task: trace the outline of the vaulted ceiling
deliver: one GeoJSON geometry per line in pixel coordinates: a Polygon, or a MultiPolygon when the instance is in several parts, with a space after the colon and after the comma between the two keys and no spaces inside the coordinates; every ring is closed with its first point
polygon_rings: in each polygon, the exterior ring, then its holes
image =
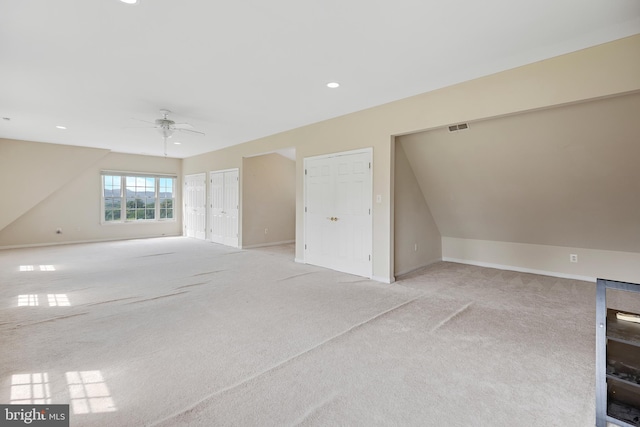
{"type": "Polygon", "coordinates": [[[161,116],[159,109],[170,109],[175,122],[187,122],[207,135],[177,134],[170,139],[169,156],[183,158],[229,146],[514,67],[640,33],[640,3],[636,0],[545,0],[522,2],[506,0],[470,1],[397,0],[309,1],[291,0],[226,2],[199,0],[140,0],[138,5],[127,5],[117,0],[86,1],[82,0],[3,0],[0,15],[0,137],[6,138],[105,148],[119,152],[158,155],[164,153],[161,135],[148,124],[161,116]],[[327,82],[341,83],[338,89],[326,88],[327,82]]]}

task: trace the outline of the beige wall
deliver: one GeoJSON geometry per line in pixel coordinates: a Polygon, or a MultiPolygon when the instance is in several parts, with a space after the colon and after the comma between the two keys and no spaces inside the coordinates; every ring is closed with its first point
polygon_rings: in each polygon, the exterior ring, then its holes
{"type": "Polygon", "coordinates": [[[3,195],[0,212],[0,231],[70,181],[81,172],[88,168],[108,154],[108,150],[86,148],[4,139],[0,139],[0,179],[3,184],[3,195]]]}
{"type": "Polygon", "coordinates": [[[296,179],[296,259],[304,259],[303,218],[303,188],[302,161],[304,157],[373,146],[373,195],[381,195],[382,203],[373,203],[373,275],[377,280],[393,281],[393,253],[392,236],[393,230],[392,201],[392,136],[411,133],[465,121],[472,121],[640,90],[640,35],[554,58],[377,107],[296,129],[229,148],[186,159],[183,164],[185,174],[218,169],[241,167],[243,157],[294,146],[297,154],[296,179]]]}
{"type": "Polygon", "coordinates": [[[295,238],[295,181],[296,171],[295,162],[278,154],[268,154],[243,159],[242,186],[242,204],[243,208],[242,223],[242,247],[260,246],[284,242],[292,242],[295,238]]]}
{"type": "Polygon", "coordinates": [[[395,232],[394,245],[394,252],[395,276],[402,275],[442,259],[441,236],[420,188],[410,163],[400,142],[396,142],[394,185],[394,228],[395,232]]]}
{"type": "Polygon", "coordinates": [[[616,253],[621,259],[640,261],[640,171],[636,164],[640,154],[639,136],[635,122],[640,106],[640,92],[472,123],[468,130],[455,132],[441,129],[400,137],[418,178],[420,186],[442,235],[447,238],[443,256],[450,259],[506,265],[587,277],[630,278],[640,274],[640,262],[621,269],[618,264],[611,261],[616,253]],[[585,257],[577,264],[569,263],[569,253],[585,252],[585,257]],[[606,266],[616,265],[615,270],[606,266]]]}
{"type": "Polygon", "coordinates": [[[442,236],[462,238],[634,252],[640,252],[640,166],[640,135],[636,123],[640,109],[640,93],[621,96],[472,123],[468,130],[453,132],[443,129],[400,137],[442,236]]]}
{"type": "MultiPolygon", "coordinates": [[[[23,192],[18,196],[31,200],[32,191],[36,199],[34,205],[24,207],[15,220],[0,231],[0,247],[7,247],[149,237],[181,234],[181,211],[179,202],[175,213],[178,220],[172,222],[132,224],[101,224],[101,181],[100,174],[102,170],[109,170],[176,174],[179,178],[181,174],[181,160],[168,158],[111,153],[102,150],[92,150],[88,152],[96,157],[93,162],[88,159],[87,149],[77,147],[35,143],[27,143],[30,161],[15,162],[16,176],[5,182],[21,183],[17,176],[28,176],[32,173],[41,178],[41,184],[49,190],[42,192],[39,183],[31,182],[14,191],[23,192]],[[47,171],[47,176],[41,176],[41,171],[44,167],[47,171]],[[50,168],[49,164],[60,165],[60,168],[50,168]],[[62,234],[56,234],[56,228],[62,228],[62,234]],[[61,159],[73,159],[67,164],[61,159]],[[45,157],[40,153],[47,153],[45,157]]],[[[25,144],[18,140],[17,144],[25,144]]],[[[7,162],[8,166],[14,162],[7,162]]]]}
{"type": "Polygon", "coordinates": [[[443,259],[447,261],[459,262],[490,267],[565,277],[591,281],[600,278],[636,283],[640,283],[640,253],[636,253],[578,248],[478,240],[443,237],[442,241],[443,259]],[[578,263],[569,263],[569,254],[578,254],[578,263]]]}

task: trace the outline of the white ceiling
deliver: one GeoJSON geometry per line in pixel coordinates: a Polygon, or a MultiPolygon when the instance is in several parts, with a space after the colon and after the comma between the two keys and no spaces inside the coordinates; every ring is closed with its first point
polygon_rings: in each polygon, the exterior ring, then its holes
{"type": "Polygon", "coordinates": [[[175,135],[181,145],[169,144],[169,156],[183,158],[233,145],[514,67],[640,33],[640,0],[484,0],[438,0],[271,0],[220,1],[208,0],[142,0],[134,7],[115,0],[0,0],[0,118],[0,137],[25,140],[106,148],[119,152],[163,155],[161,134],[135,119],[154,121],[162,108],[173,110],[172,120],[189,123],[207,135],[175,135]],[[337,89],[328,89],[325,85],[334,80],[342,85],[337,89]],[[56,129],[55,125],[66,125],[67,130],[56,129]]]}

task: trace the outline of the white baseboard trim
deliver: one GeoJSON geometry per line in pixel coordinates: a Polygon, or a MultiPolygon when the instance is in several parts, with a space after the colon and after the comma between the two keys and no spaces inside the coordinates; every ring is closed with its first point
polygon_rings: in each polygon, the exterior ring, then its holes
{"type": "Polygon", "coordinates": [[[242,249],[249,249],[265,247],[282,245],[287,244],[295,243],[295,240],[287,240],[285,241],[274,242],[268,243],[258,244],[252,245],[242,246],[242,249]]]}
{"type": "Polygon", "coordinates": [[[390,277],[376,276],[375,275],[371,277],[371,281],[372,280],[383,283],[390,284],[395,282],[395,277],[393,276],[390,277]]]}
{"type": "Polygon", "coordinates": [[[527,268],[515,266],[497,264],[478,261],[469,260],[445,257],[441,261],[458,263],[498,269],[505,270],[549,276],[561,278],[585,281],[596,283],[597,278],[586,276],[577,275],[541,270],[527,268]]]}
{"type": "Polygon", "coordinates": [[[419,266],[398,272],[395,273],[395,277],[398,278],[415,272],[425,268],[435,263],[443,261],[443,259],[441,258],[438,258],[431,260],[426,263],[419,266]]]}
{"type": "Polygon", "coordinates": [[[109,242],[119,241],[136,240],[156,238],[169,237],[181,237],[183,234],[164,234],[166,235],[149,236],[131,237],[127,237],[99,239],[79,240],[73,241],[55,242],[39,243],[18,245],[0,246],[0,250],[43,247],[67,245],[109,242]]]}

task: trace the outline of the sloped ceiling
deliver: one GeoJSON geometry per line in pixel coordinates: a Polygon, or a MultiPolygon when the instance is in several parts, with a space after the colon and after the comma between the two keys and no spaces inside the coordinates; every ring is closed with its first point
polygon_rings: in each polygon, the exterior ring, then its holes
{"type": "Polygon", "coordinates": [[[636,0],[544,0],[521,2],[511,0],[459,1],[409,0],[383,1],[368,0],[274,1],[142,0],[132,7],[117,0],[3,0],[0,12],[0,118],[0,137],[14,139],[102,148],[125,153],[163,155],[162,137],[147,122],[160,118],[160,109],[170,109],[176,122],[187,122],[207,135],[177,134],[170,140],[168,156],[184,158],[226,147],[490,74],[640,33],[640,2],[636,0]],[[342,84],[339,89],[328,89],[325,84],[333,80],[342,84]]]}
{"type": "Polygon", "coordinates": [[[399,137],[397,141],[402,144],[426,201],[442,236],[462,238],[633,252],[640,252],[640,133],[638,129],[638,113],[640,109],[640,93],[471,123],[468,130],[452,132],[445,128],[399,137]]]}

